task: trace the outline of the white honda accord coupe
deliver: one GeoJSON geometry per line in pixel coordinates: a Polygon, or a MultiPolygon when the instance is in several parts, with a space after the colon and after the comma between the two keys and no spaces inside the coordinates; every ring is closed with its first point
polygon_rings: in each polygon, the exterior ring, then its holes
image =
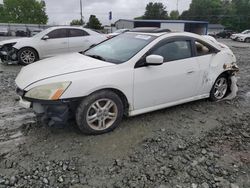
{"type": "Polygon", "coordinates": [[[19,38],[9,40],[1,41],[0,44],[0,57],[2,61],[17,61],[21,64],[25,65],[30,64],[41,59],[54,56],[60,54],[83,51],[89,48],[90,46],[95,45],[107,39],[107,36],[85,28],[79,27],[62,26],[60,27],[52,27],[45,30],[39,33],[32,37],[28,38],[19,38]]]}
{"type": "Polygon", "coordinates": [[[23,107],[32,108],[39,116],[43,115],[49,124],[65,124],[70,118],[74,117],[78,126],[83,133],[92,134],[100,134],[108,132],[116,128],[121,121],[123,116],[133,116],[200,99],[209,98],[213,101],[221,100],[231,93],[231,81],[238,69],[235,56],[228,47],[216,41],[209,38],[190,33],[174,32],[163,32],[160,30],[155,30],[151,32],[129,32],[118,36],[104,42],[82,53],[74,53],[43,60],[39,62],[24,67],[16,78],[17,92],[20,97],[20,103],[23,107]]]}

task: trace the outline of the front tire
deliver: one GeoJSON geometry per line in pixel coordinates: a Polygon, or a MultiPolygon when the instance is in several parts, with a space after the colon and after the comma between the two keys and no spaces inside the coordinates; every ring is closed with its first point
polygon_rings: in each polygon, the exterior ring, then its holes
{"type": "Polygon", "coordinates": [[[37,52],[34,49],[30,48],[21,48],[23,49],[19,50],[18,55],[18,62],[23,65],[27,65],[35,62],[36,61],[40,60],[39,59],[37,52]]]}
{"type": "Polygon", "coordinates": [[[114,93],[110,91],[104,90],[99,92],[98,92],[91,95],[85,98],[78,107],[76,111],[76,122],[79,128],[82,132],[86,134],[90,134],[94,135],[101,134],[109,132],[113,130],[118,126],[121,121],[123,116],[124,108],[122,101],[117,94],[114,93]]]}
{"type": "Polygon", "coordinates": [[[246,43],[250,43],[250,38],[246,38],[245,41],[246,43]]]}
{"type": "Polygon", "coordinates": [[[218,101],[222,99],[227,95],[230,88],[229,79],[228,81],[228,76],[225,74],[223,74],[217,78],[211,90],[210,95],[210,100],[213,101],[218,101]]]}

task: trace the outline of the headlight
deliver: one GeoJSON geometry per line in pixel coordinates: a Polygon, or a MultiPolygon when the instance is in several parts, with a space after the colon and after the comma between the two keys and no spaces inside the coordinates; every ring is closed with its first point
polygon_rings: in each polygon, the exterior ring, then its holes
{"type": "Polygon", "coordinates": [[[25,95],[25,97],[29,98],[45,100],[58,100],[64,92],[69,86],[72,83],[70,82],[61,82],[59,83],[54,83],[46,85],[39,86],[32,89],[28,91],[25,95]]]}

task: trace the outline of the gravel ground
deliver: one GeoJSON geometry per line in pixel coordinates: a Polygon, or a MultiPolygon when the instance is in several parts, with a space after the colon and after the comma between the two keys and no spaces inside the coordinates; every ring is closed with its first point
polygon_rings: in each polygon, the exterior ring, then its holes
{"type": "Polygon", "coordinates": [[[239,92],[237,98],[231,101],[222,101],[213,103],[206,100],[202,100],[131,118],[125,119],[115,131],[108,134],[97,136],[83,136],[73,123],[62,129],[45,127],[37,123],[32,111],[20,108],[17,103],[18,98],[14,91],[15,87],[14,80],[21,67],[14,65],[0,65],[0,87],[1,91],[0,102],[0,187],[70,187],[74,188],[81,187],[133,187],[180,188],[250,188],[250,73],[249,44],[234,42],[230,40],[220,40],[225,44],[229,45],[236,55],[238,60],[238,64],[241,70],[238,75],[239,92]]]}

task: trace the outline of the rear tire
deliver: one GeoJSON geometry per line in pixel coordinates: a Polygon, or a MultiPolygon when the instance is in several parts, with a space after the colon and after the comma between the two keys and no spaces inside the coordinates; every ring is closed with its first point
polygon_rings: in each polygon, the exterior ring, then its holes
{"type": "Polygon", "coordinates": [[[122,119],[124,111],[124,106],[121,99],[120,99],[118,95],[110,91],[104,90],[99,92],[98,92],[91,95],[87,97],[81,102],[76,111],[76,122],[79,128],[83,133],[87,134],[96,135],[105,133],[109,132],[113,130],[118,126],[122,119]]]}
{"type": "Polygon", "coordinates": [[[211,90],[210,95],[210,100],[213,101],[218,101],[222,99],[227,96],[229,89],[230,91],[230,83],[227,75],[225,74],[223,74],[219,76],[216,80],[211,90]]]}
{"type": "Polygon", "coordinates": [[[36,62],[34,61],[38,61],[39,59],[37,52],[34,49],[30,48],[21,48],[23,49],[19,50],[17,56],[18,54],[18,62],[23,65],[27,65],[36,62]]]}

